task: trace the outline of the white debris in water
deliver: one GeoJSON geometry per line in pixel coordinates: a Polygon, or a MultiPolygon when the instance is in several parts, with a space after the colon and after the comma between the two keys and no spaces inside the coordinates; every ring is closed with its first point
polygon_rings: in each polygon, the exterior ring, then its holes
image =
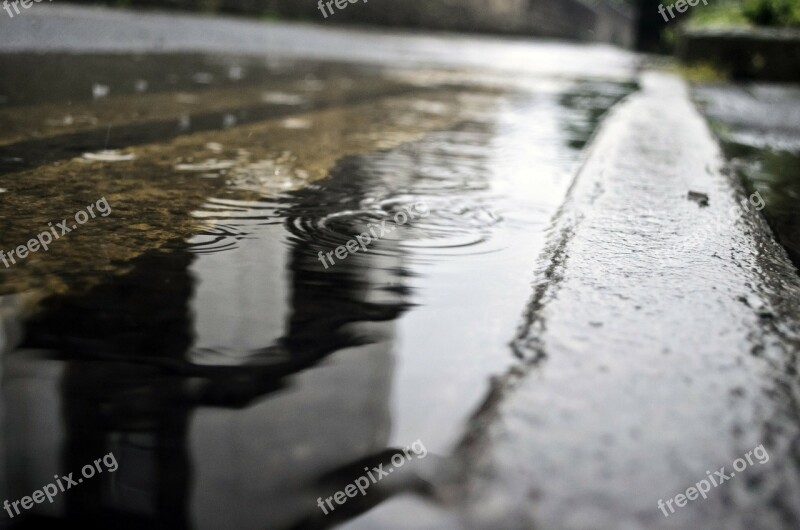
{"type": "Polygon", "coordinates": [[[178,125],[179,129],[184,130],[188,130],[191,126],[191,119],[189,115],[184,115],[180,117],[178,121],[178,125]]]}
{"type": "Polygon", "coordinates": [[[99,84],[95,83],[97,84],[93,84],[92,91],[92,95],[94,99],[98,99],[107,97],[110,92],[110,87],[106,85],[99,84]]]}
{"type": "Polygon", "coordinates": [[[307,129],[311,127],[311,121],[305,119],[295,118],[288,118],[283,121],[282,124],[283,127],[289,129],[307,129]]]}
{"type": "Polygon", "coordinates": [[[222,151],[223,147],[220,143],[214,142],[209,142],[205,144],[206,148],[215,153],[219,153],[222,151]]]}
{"type": "Polygon", "coordinates": [[[4,188],[0,188],[0,193],[6,193],[8,190],[4,188]]]}
{"type": "Polygon", "coordinates": [[[136,155],[132,153],[123,153],[118,150],[104,150],[93,153],[83,153],[82,158],[89,161],[113,162],[130,161],[136,159],[136,155]]]}
{"type": "Polygon", "coordinates": [[[298,105],[303,104],[306,100],[300,95],[281,92],[264,92],[261,96],[262,102],[266,103],[282,105],[298,105]]]}
{"type": "Polygon", "coordinates": [[[193,172],[202,172],[206,173],[210,171],[220,171],[230,169],[236,165],[235,161],[225,160],[220,161],[212,158],[198,163],[179,163],[174,166],[174,169],[178,171],[193,172]]]}
{"type": "Polygon", "coordinates": [[[142,79],[137,79],[134,84],[134,88],[136,92],[140,92],[138,93],[144,92],[148,89],[149,85],[149,84],[146,80],[142,79]]]}

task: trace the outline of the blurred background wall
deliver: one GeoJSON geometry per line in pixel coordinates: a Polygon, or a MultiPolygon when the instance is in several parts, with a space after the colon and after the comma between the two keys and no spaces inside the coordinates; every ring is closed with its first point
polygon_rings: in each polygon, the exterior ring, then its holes
{"type": "Polygon", "coordinates": [[[569,39],[573,40],[607,42],[629,47],[635,43],[635,11],[626,0],[383,0],[359,1],[341,9],[334,8],[334,14],[324,18],[318,7],[318,0],[107,0],[93,3],[104,3],[119,6],[165,8],[268,16],[332,23],[352,23],[425,29],[511,34],[569,39]]]}

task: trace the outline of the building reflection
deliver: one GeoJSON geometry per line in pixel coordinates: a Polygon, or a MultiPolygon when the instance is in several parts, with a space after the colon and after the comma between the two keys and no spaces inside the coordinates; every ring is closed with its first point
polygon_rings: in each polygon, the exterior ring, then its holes
{"type": "MultiPolygon", "coordinates": [[[[325,187],[295,193],[278,207],[279,223],[258,218],[258,208],[243,217],[235,247],[219,252],[197,252],[191,243],[176,242],[127,264],[129,272],[85,293],[49,298],[38,315],[22,324],[13,312],[2,313],[7,342],[2,364],[3,448],[6,499],[17,500],[52,481],[53,475],[74,472],[112,451],[120,465],[116,472],[99,475],[12,520],[12,526],[61,527],[65,520],[138,528],[143,525],[176,528],[280,528],[308,524],[318,516],[317,497],[331,495],[318,482],[323,475],[386,452],[391,423],[389,404],[393,367],[394,320],[407,308],[401,282],[402,257],[399,252],[354,255],[326,271],[316,257],[319,250],[331,250],[309,233],[298,232],[293,226],[344,207],[338,199],[320,200],[345,194],[357,203],[368,190],[368,182],[355,161],[325,181],[325,187]],[[14,329],[22,327],[24,339],[13,341],[14,329]],[[391,291],[381,289],[388,283],[396,284],[391,291]]],[[[365,221],[352,220],[343,229],[359,234],[365,221]]]]}

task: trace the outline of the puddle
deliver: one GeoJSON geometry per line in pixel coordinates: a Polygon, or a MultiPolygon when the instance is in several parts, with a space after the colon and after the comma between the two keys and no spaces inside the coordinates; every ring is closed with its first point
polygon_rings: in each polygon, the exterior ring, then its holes
{"type": "MultiPolygon", "coordinates": [[[[112,480],[100,479],[69,496],[79,515],[85,502],[126,521],[147,521],[200,528],[219,527],[221,512],[242,514],[241,527],[286,528],[315,514],[321,475],[420,439],[433,454],[448,453],[490,388],[490,375],[504,372],[514,360],[510,345],[530,299],[533,274],[551,220],[565,196],[588,140],[604,111],[635,88],[632,84],[572,77],[508,77],[467,71],[432,74],[305,63],[275,67],[251,58],[193,58],[187,67],[168,57],[162,70],[151,57],[121,61],[118,80],[92,79],[111,88],[97,104],[97,121],[56,122],[37,139],[18,136],[45,119],[62,120],[65,110],[35,91],[4,110],[18,132],[7,132],[0,155],[26,159],[27,166],[0,165],[3,203],[10,225],[0,236],[0,248],[12,248],[48,224],[104,195],[114,214],[89,223],[19,268],[0,270],[0,288],[8,297],[35,294],[22,310],[2,316],[3,329],[18,329],[5,343],[3,395],[8,458],[25,463],[8,482],[7,498],[19,498],[40,482],[41,471],[67,473],[112,450],[120,464],[112,480]],[[78,165],[80,153],[90,160],[128,164],[78,165]],[[244,85],[234,98],[227,90],[233,82],[244,85]],[[122,120],[109,130],[105,116],[122,120]],[[146,102],[161,107],[142,112],[146,102]]],[[[52,518],[69,518],[72,512],[54,508],[52,518]]]]}

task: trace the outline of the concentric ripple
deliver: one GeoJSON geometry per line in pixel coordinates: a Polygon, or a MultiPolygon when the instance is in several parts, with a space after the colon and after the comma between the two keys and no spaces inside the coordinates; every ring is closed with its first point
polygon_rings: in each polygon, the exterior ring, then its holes
{"type": "Polygon", "coordinates": [[[196,254],[209,254],[238,248],[240,241],[252,236],[258,226],[280,224],[280,217],[276,212],[276,204],[265,201],[256,202],[248,201],[239,201],[227,199],[210,199],[202,210],[193,212],[194,217],[203,221],[203,228],[193,237],[188,241],[189,251],[196,254]]]}
{"type": "Polygon", "coordinates": [[[363,233],[372,237],[368,252],[380,255],[408,254],[410,259],[481,254],[497,250],[489,245],[492,231],[503,217],[489,206],[495,202],[486,179],[490,171],[486,166],[491,150],[490,133],[482,124],[466,123],[457,130],[432,133],[420,141],[389,150],[375,152],[341,161],[329,178],[297,194],[299,201],[288,213],[287,226],[292,241],[310,242],[309,252],[329,251],[346,244],[363,233]]]}
{"type": "Polygon", "coordinates": [[[301,215],[287,219],[287,227],[294,241],[311,242],[314,253],[319,249],[335,249],[363,234],[371,237],[370,251],[380,255],[394,255],[401,252],[428,255],[462,255],[487,252],[491,249],[477,248],[489,240],[492,227],[501,221],[501,217],[480,203],[432,197],[405,195],[397,195],[384,198],[365,199],[356,209],[347,208],[327,213],[315,211],[311,209],[303,211],[301,215]]]}

